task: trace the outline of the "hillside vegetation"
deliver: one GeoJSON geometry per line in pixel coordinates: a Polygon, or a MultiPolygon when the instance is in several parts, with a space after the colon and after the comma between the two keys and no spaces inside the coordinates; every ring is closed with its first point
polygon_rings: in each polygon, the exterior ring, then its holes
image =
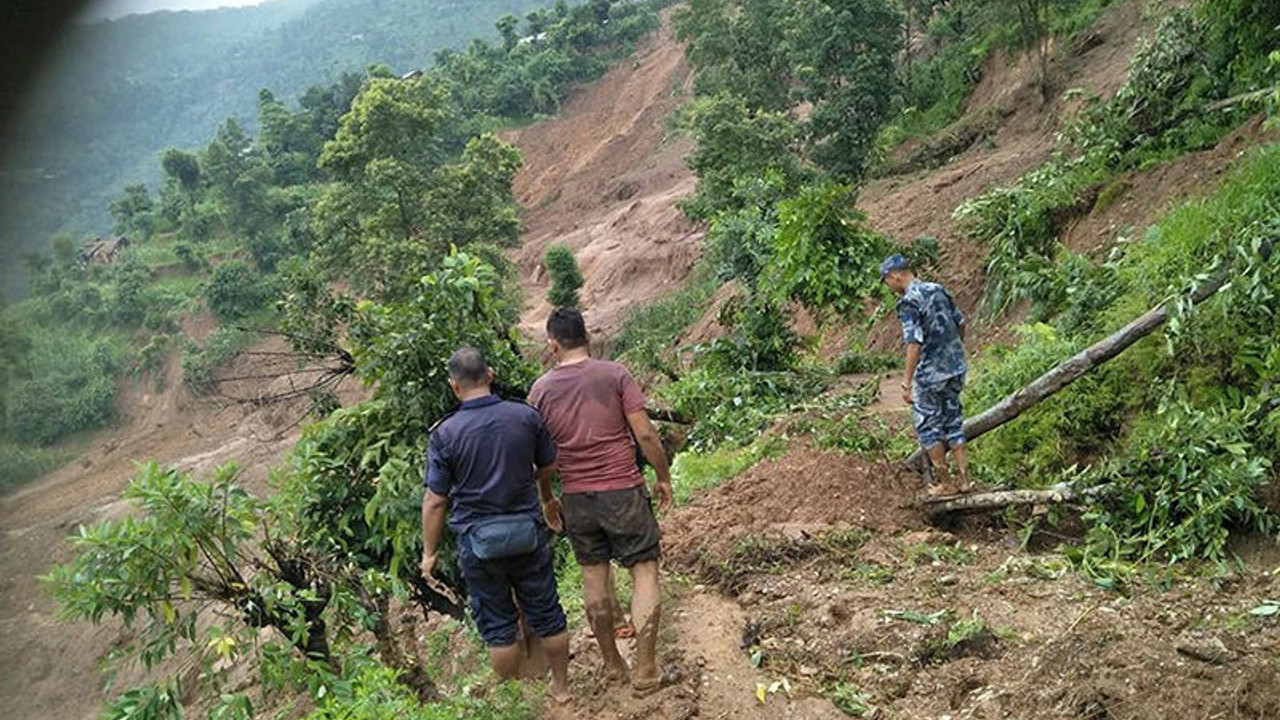
{"type": "MultiPolygon", "coordinates": [[[[371,64],[385,65],[398,75],[433,64],[437,52],[461,49],[473,40],[489,43],[502,40],[494,21],[509,13],[520,23],[541,4],[530,0],[489,0],[428,4],[407,1],[277,0],[256,6],[197,12],[160,12],[69,27],[25,110],[25,116],[0,170],[6,202],[0,228],[4,243],[3,295],[13,298],[24,294],[20,260],[27,252],[48,255],[52,236],[66,232],[77,238],[108,233],[112,223],[106,207],[125,185],[145,183],[154,191],[164,182],[155,160],[166,147],[194,148],[205,145],[218,124],[230,116],[254,132],[259,93],[265,87],[286,102],[301,98],[309,87],[329,84],[345,73],[363,74],[371,64]]],[[[539,31],[545,20],[535,21],[528,32],[539,31]]]]}
{"type": "MultiPolygon", "coordinates": [[[[694,143],[687,159],[698,185],[680,207],[706,229],[701,263],[684,288],[633,313],[607,349],[644,378],[652,396],[688,421],[675,467],[680,509],[665,520],[670,569],[699,583],[674,592],[705,611],[708,585],[741,602],[731,653],[763,681],[738,699],[767,718],[793,687],[850,716],[931,716],[964,708],[976,717],[1165,717],[1181,700],[1119,697],[1112,687],[1076,687],[1090,642],[1110,653],[1124,632],[1061,610],[1079,599],[1147,630],[1176,614],[1185,629],[1275,637],[1275,595],[1231,597],[1232,609],[1201,613],[1194,597],[1165,615],[1157,592],[1175,585],[1276,589],[1233,563],[1239,537],[1275,538],[1280,426],[1276,302],[1280,148],[1260,125],[1279,116],[1280,7],[1234,0],[1149,9],[1150,28],[1113,95],[1086,98],[1055,75],[1109,7],[1095,0],[994,2],[691,0],[670,13],[693,70],[693,96],[671,123],[694,143]],[[975,356],[964,401],[972,415],[1153,306],[1172,300],[1167,328],[973,445],[974,475],[991,489],[1040,488],[1065,483],[1081,493],[1076,505],[994,518],[970,537],[1052,545],[1051,555],[1009,555],[1001,543],[969,543],[930,530],[902,496],[917,489],[898,463],[916,444],[901,418],[878,410],[880,378],[901,362],[871,339],[894,319],[875,265],[889,252],[905,252],[925,275],[969,268],[982,279],[971,317],[995,341],[975,356]],[[928,171],[991,143],[1002,113],[965,104],[993,57],[1028,58],[1035,104],[1074,99],[1046,162],[957,206],[946,236],[889,237],[857,207],[865,180],[928,171]],[[1074,251],[1063,239],[1072,222],[1121,200],[1131,180],[1235,134],[1257,138],[1225,174],[1145,227],[1127,228],[1074,251]],[[1177,299],[1221,273],[1232,280],[1198,306],[1177,299]],[[1013,578],[1035,626],[1011,631],[1013,578]],[[1008,651],[1005,670],[947,677],[1008,651]],[[960,612],[957,591],[987,602],[960,612]]],[[[3,484],[24,482],[73,455],[81,438],[111,421],[121,383],[178,383],[197,397],[227,396],[263,332],[281,339],[296,364],[323,370],[253,403],[308,397],[311,411],[296,446],[272,471],[270,497],[251,495],[232,464],[203,477],[155,464],[144,465],[121,496],[132,509],[81,529],[44,581],[67,618],[122,621],[130,633],[112,660],[135,659],[153,671],[145,683],[113,690],[103,718],[174,718],[198,712],[214,718],[536,717],[538,689],[490,683],[475,640],[458,631],[463,589],[447,567],[443,588],[418,576],[421,449],[429,427],[451,408],[444,361],[463,342],[483,349],[508,392],[519,395],[537,373],[537,344],[519,334],[518,278],[508,255],[520,244],[520,209],[511,190],[522,154],[494,132],[556,109],[573,86],[596,77],[659,24],[658,4],[599,2],[498,19],[499,43],[477,41],[406,78],[380,66],[306,90],[295,109],[262,90],[253,130],[231,117],[198,150],[165,149],[160,192],[133,184],[109,204],[116,229],[135,240],[116,263],[79,267],[70,237],[31,267],[31,297],[0,314],[3,484]],[[357,376],[372,396],[343,408],[330,381],[357,376]],[[217,327],[197,340],[185,331],[197,318],[217,327]]],[[[1276,707],[1274,658],[1249,645],[1241,663],[1239,717],[1266,717],[1276,707]]],[[[702,675],[658,696],[646,713],[689,716],[718,693],[702,675]]],[[[559,247],[547,255],[558,301],[582,302],[573,254],[559,247]]],[[[677,638],[665,659],[694,676],[710,643],[696,618],[678,620],[699,645],[684,658],[677,638]]],[[[1151,661],[1134,684],[1152,688],[1205,677],[1151,661]]],[[[576,568],[557,545],[564,596],[576,596],[576,568]]],[[[596,687],[588,711],[632,715],[596,687]]],[[[1234,700],[1202,692],[1205,714],[1234,700]]],[[[708,702],[706,715],[744,706],[708,702]]]]}

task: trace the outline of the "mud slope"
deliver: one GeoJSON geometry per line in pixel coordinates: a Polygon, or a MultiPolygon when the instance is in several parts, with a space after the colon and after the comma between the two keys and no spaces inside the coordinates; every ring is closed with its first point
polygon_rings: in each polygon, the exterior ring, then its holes
{"type": "MultiPolygon", "coordinates": [[[[0,718],[7,720],[95,719],[104,698],[102,677],[96,665],[125,639],[113,622],[97,628],[85,623],[62,622],[36,578],[70,554],[64,539],[82,525],[119,517],[128,509],[119,497],[140,463],[152,460],[201,475],[231,460],[241,465],[244,484],[254,493],[265,493],[267,471],[296,441],[307,401],[255,409],[238,403],[195,399],[182,387],[177,355],[167,364],[165,389],[160,391],[152,378],[121,380],[121,427],[99,435],[84,456],[38,481],[0,497],[0,529],[4,537],[0,550],[0,718]]],[[[283,371],[293,367],[255,356],[242,358],[225,370],[224,377],[283,371]]],[[[287,380],[227,385],[226,390],[244,398],[289,389],[287,380]]],[[[339,392],[345,404],[364,395],[357,382],[347,381],[339,392]]],[[[189,321],[186,330],[198,336],[208,330],[209,321],[189,321]]],[[[136,670],[122,672],[118,686],[127,687],[142,676],[136,670]]],[[[267,353],[284,349],[279,341],[269,341],[256,349],[267,353]]]]}
{"type": "MultiPolygon", "coordinates": [[[[1058,540],[1048,535],[1025,544],[1015,533],[970,522],[947,531],[928,528],[912,500],[916,485],[895,465],[817,451],[797,440],[783,457],[760,464],[672,513],[663,521],[667,568],[686,575],[704,595],[721,591],[720,623],[737,622],[741,658],[750,654],[759,660],[748,679],[790,679],[796,700],[770,698],[776,718],[786,711],[803,717],[798,701],[824,691],[879,711],[874,717],[1071,720],[1161,720],[1175,717],[1261,720],[1280,717],[1280,672],[1275,661],[1280,621],[1249,613],[1280,590],[1276,546],[1265,539],[1235,545],[1244,560],[1227,578],[1215,580],[1188,575],[1118,578],[1116,589],[1106,589],[1075,570],[1064,556],[1049,550],[1058,540]]],[[[679,642],[687,655],[707,639],[691,631],[679,642]]],[[[696,593],[688,602],[691,611],[709,602],[696,593]]]]}
{"type": "Polygon", "coordinates": [[[557,118],[506,135],[524,152],[525,165],[515,180],[515,194],[524,209],[522,247],[513,253],[525,296],[523,324],[531,337],[541,338],[541,325],[549,308],[545,298],[548,283],[541,259],[549,244],[564,244],[573,250],[586,281],[580,297],[592,332],[607,335],[616,330],[628,309],[678,287],[697,261],[700,235],[675,206],[675,201],[693,191],[695,180],[682,159],[689,149],[688,141],[669,138],[669,119],[689,93],[689,68],[664,19],[664,29],[644,41],[632,57],[620,62],[598,82],[572,92],[557,118]]]}

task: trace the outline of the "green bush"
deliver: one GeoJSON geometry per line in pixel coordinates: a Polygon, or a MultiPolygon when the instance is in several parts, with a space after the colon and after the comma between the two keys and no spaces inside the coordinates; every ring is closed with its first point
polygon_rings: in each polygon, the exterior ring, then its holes
{"type": "Polygon", "coordinates": [[[853,208],[853,188],[828,181],[804,186],[794,197],[780,202],[778,206],[778,227],[772,261],[763,286],[779,301],[797,300],[812,310],[820,312],[831,310],[844,314],[860,311],[863,299],[880,288],[877,264],[894,249],[892,243],[865,223],[865,215],[853,208]]]}
{"type": "Polygon", "coordinates": [[[550,279],[550,285],[547,295],[548,301],[555,307],[577,308],[580,304],[578,292],[583,285],[584,280],[571,250],[564,245],[552,245],[545,251],[544,260],[550,279]]]}
{"type": "Polygon", "coordinates": [[[123,349],[114,338],[93,337],[87,333],[70,333],[60,329],[54,332],[36,332],[31,335],[31,348],[26,364],[28,375],[11,381],[6,409],[6,434],[17,440],[38,445],[47,445],[78,431],[101,427],[114,415],[116,393],[115,374],[122,369],[123,349]]]}
{"type": "Polygon", "coordinates": [[[719,323],[728,330],[728,334],[694,348],[695,361],[702,367],[728,373],[743,371],[780,371],[792,369],[798,360],[795,350],[802,340],[791,328],[791,314],[774,301],[753,292],[749,295],[732,297],[722,305],[719,315],[719,323]]]}
{"type": "Polygon", "coordinates": [[[261,309],[273,293],[273,288],[260,274],[241,261],[229,260],[219,265],[215,270],[205,292],[206,301],[211,311],[220,322],[227,323],[240,320],[261,309]]]}
{"type": "Polygon", "coordinates": [[[480,720],[533,720],[539,714],[519,683],[513,682],[501,684],[476,698],[460,688],[440,701],[420,703],[407,686],[399,682],[394,671],[378,665],[370,665],[360,669],[338,692],[323,698],[305,720],[402,720],[409,717],[418,720],[454,720],[465,717],[480,720]]]}
{"type": "Polygon", "coordinates": [[[51,472],[72,459],[74,453],[61,448],[39,448],[23,443],[12,443],[0,439],[0,491],[16,486],[51,472]]]}
{"type": "Polygon", "coordinates": [[[778,417],[796,404],[810,399],[826,388],[832,376],[814,369],[791,372],[724,372],[703,367],[697,367],[676,381],[659,388],[657,394],[670,403],[676,411],[696,421],[686,439],[691,450],[702,451],[725,447],[740,447],[753,441],[778,417]]]}
{"type": "Polygon", "coordinates": [[[1242,408],[1204,407],[1178,400],[1158,410],[1135,428],[1124,450],[1078,480],[1082,485],[1105,484],[1105,491],[1085,518],[1092,526],[1088,541],[1108,554],[1134,560],[1158,559],[1171,562],[1204,559],[1223,564],[1228,558],[1227,540],[1232,531],[1270,533],[1276,529],[1275,517],[1259,502],[1259,490],[1267,483],[1271,464],[1248,439],[1252,424],[1242,408]]]}

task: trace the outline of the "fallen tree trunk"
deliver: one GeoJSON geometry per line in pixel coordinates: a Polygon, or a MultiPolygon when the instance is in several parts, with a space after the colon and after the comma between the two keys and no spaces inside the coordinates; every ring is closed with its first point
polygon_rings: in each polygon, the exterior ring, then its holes
{"type": "MultiPolygon", "coordinates": [[[[962,427],[967,440],[972,440],[1012,420],[1031,407],[1061,390],[1094,368],[1113,358],[1161,326],[1167,319],[1171,306],[1180,300],[1169,300],[1143,314],[1106,338],[1080,352],[1046,372],[1038,378],[981,413],[966,420],[962,427]]],[[[1194,305],[1210,297],[1225,285],[1231,275],[1225,268],[1205,283],[1188,294],[1182,301],[1194,305]]],[[[927,457],[923,449],[917,449],[907,460],[907,464],[923,474],[928,470],[927,457]]]]}
{"type": "Polygon", "coordinates": [[[1061,483],[1046,489],[1038,489],[997,491],[967,495],[936,498],[927,498],[922,501],[928,514],[934,517],[947,514],[984,511],[1026,505],[1067,503],[1098,493],[1103,487],[1099,486],[1078,492],[1069,483],[1061,483]]]}

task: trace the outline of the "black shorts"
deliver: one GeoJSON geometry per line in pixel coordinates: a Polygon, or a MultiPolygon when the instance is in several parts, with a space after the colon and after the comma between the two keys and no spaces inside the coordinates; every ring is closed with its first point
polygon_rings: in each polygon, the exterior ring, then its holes
{"type": "Polygon", "coordinates": [[[576,558],[581,565],[594,565],[616,560],[625,567],[631,567],[638,563],[656,560],[660,553],[660,532],[652,507],[647,486],[640,485],[635,487],[621,490],[565,494],[562,498],[564,525],[576,558]]]}

